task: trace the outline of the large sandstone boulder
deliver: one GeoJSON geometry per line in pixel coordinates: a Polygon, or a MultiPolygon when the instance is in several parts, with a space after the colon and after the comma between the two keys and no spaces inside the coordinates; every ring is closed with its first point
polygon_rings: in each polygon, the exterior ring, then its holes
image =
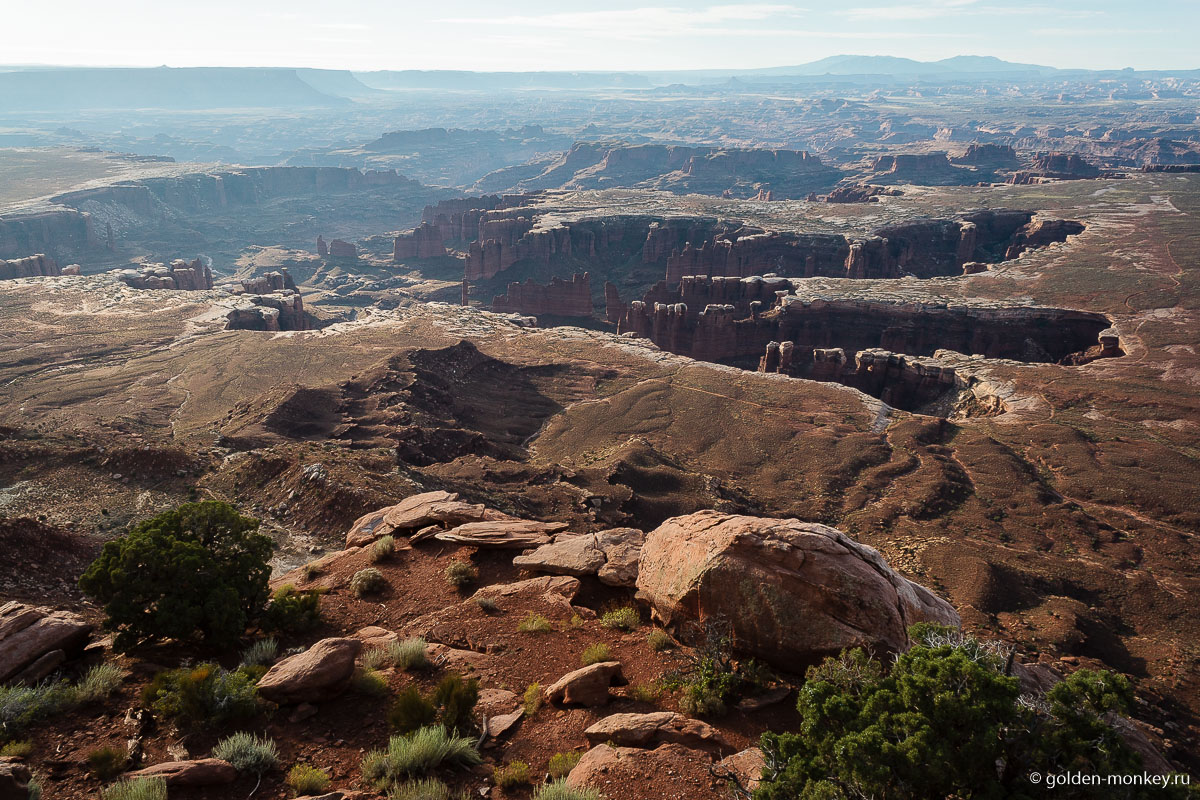
{"type": "Polygon", "coordinates": [[[364,515],[354,522],[346,538],[346,547],[365,546],[386,535],[393,534],[409,535],[422,529],[433,527],[433,532],[472,522],[514,520],[511,516],[479,504],[471,504],[459,500],[457,494],[443,491],[433,491],[410,496],[399,503],[364,515]]]}
{"type": "Polygon", "coordinates": [[[355,660],[362,647],[362,641],[354,638],[330,638],[319,641],[306,651],[286,658],[274,665],[258,682],[258,692],[264,699],[281,704],[318,701],[334,696],[342,691],[349,682],[354,672],[355,660]]]}
{"type": "Polygon", "coordinates": [[[639,595],[651,605],[654,617],[686,638],[701,633],[693,623],[716,617],[730,627],[738,649],[792,671],[849,647],[863,646],[879,651],[898,651],[907,647],[907,626],[923,621],[958,626],[960,617],[947,602],[894,572],[876,550],[856,542],[836,529],[817,524],[704,511],[668,520],[648,535],[642,552],[637,583],[639,595]]]}
{"type": "Polygon", "coordinates": [[[0,683],[20,680],[35,681],[45,677],[45,665],[53,663],[50,669],[62,663],[66,656],[82,650],[93,627],[74,613],[27,605],[13,601],[0,605],[0,683]]]}
{"type": "Polygon", "coordinates": [[[585,737],[590,745],[609,743],[625,747],[654,748],[667,743],[677,744],[692,749],[715,753],[732,750],[727,742],[715,728],[699,720],[687,717],[676,712],[665,711],[641,714],[637,713],[614,714],[600,720],[585,730],[585,737]]]}
{"type": "Polygon", "coordinates": [[[629,528],[618,528],[590,534],[559,534],[552,543],[541,546],[533,552],[516,557],[513,562],[518,567],[554,574],[577,576],[597,575],[603,583],[614,586],[633,587],[636,583],[640,555],[645,536],[640,530],[629,528]]]}
{"type": "MultiPolygon", "coordinates": [[[[568,786],[575,789],[595,789],[611,800],[629,796],[629,787],[645,786],[649,776],[661,776],[667,779],[656,782],[654,797],[658,800],[729,800],[731,795],[724,782],[713,780],[713,759],[709,753],[690,749],[677,744],[664,744],[654,749],[630,748],[600,744],[587,751],[565,779],[568,786]]],[[[641,792],[640,797],[650,796],[641,792]]]]}
{"type": "Polygon", "coordinates": [[[606,704],[609,699],[609,687],[613,685],[621,685],[625,683],[620,664],[617,660],[593,664],[573,671],[565,675],[545,690],[544,695],[548,702],[592,707],[606,704]]]}

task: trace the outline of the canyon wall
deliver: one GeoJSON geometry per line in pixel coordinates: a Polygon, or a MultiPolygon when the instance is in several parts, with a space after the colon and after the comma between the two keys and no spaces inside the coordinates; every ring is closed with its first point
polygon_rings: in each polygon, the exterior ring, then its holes
{"type": "Polygon", "coordinates": [[[592,317],[593,305],[591,294],[590,277],[588,273],[576,273],[569,282],[558,277],[552,277],[548,285],[541,285],[528,278],[524,283],[510,282],[505,295],[495,296],[490,309],[495,312],[572,317],[592,317]]]}
{"type": "Polygon", "coordinates": [[[0,216],[0,259],[16,259],[40,253],[45,254],[59,261],[68,261],[71,257],[101,245],[94,234],[91,216],[74,209],[60,209],[25,214],[19,213],[0,216]]]}
{"type": "Polygon", "coordinates": [[[0,280],[44,276],[56,276],[62,274],[61,269],[54,260],[43,254],[39,254],[19,259],[11,260],[0,260],[0,280]]]}
{"type": "Polygon", "coordinates": [[[750,365],[758,362],[769,342],[791,342],[797,351],[840,349],[848,353],[878,348],[911,356],[932,356],[939,348],[972,355],[1051,364],[1070,359],[1100,344],[1100,333],[1108,333],[1110,321],[1102,315],[1062,309],[1031,307],[973,307],[842,299],[804,299],[788,294],[774,309],[744,317],[733,304],[710,304],[697,314],[690,314],[685,304],[629,302],[617,329],[648,338],[665,350],[703,360],[750,365]]]}

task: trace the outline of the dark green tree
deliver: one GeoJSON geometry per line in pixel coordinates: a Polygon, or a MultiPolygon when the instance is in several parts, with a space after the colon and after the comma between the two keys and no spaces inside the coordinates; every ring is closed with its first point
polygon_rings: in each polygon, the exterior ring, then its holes
{"type": "Polygon", "coordinates": [[[811,669],[797,703],[802,719],[797,733],[763,734],[762,745],[768,766],[754,800],[923,800],[930,798],[984,799],[1185,797],[1187,790],[1144,787],[1062,786],[1048,788],[1029,779],[1033,772],[1045,775],[1077,771],[1093,775],[1140,773],[1142,761],[1112,726],[1116,715],[1128,711],[1133,696],[1128,680],[1118,675],[1081,670],[1062,681],[1041,700],[1020,697],[1019,680],[1006,674],[1008,665],[1003,653],[974,639],[943,629],[923,628],[912,631],[916,645],[896,658],[890,669],[861,650],[850,650],[811,669]]]}
{"type": "Polygon", "coordinates": [[[125,536],[105,544],[99,557],[86,569],[79,582],[84,593],[104,604],[107,628],[117,633],[114,645],[119,651],[162,639],[200,639],[220,647],[234,643],[264,606],[268,596],[269,560],[273,547],[270,538],[257,532],[259,521],[242,515],[226,503],[208,501],[186,504],[133,526],[125,536]]]}

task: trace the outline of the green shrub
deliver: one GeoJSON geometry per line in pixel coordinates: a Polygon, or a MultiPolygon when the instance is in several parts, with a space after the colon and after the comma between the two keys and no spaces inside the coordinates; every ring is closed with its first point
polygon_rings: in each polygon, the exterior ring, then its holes
{"type": "Polygon", "coordinates": [[[123,680],[123,673],[117,665],[109,663],[92,666],[78,684],[76,688],[76,701],[81,704],[101,701],[108,698],[121,684],[123,680]]]}
{"type": "Polygon", "coordinates": [[[659,629],[654,629],[648,634],[647,641],[651,649],[657,652],[661,652],[673,648],[676,644],[666,632],[659,629]]]}
{"type": "Polygon", "coordinates": [[[547,771],[551,778],[555,780],[565,778],[578,763],[582,757],[582,753],[578,751],[568,751],[557,753],[550,758],[547,771]]]}
{"type": "Polygon", "coordinates": [[[34,724],[75,706],[77,694],[75,688],[64,681],[58,681],[30,686],[0,686],[0,739],[13,739],[21,735],[34,724]]]}
{"type": "Polygon", "coordinates": [[[253,675],[244,667],[234,671],[225,671],[215,664],[207,664],[159,672],[142,691],[142,703],[157,715],[182,722],[203,725],[213,725],[252,716],[260,709],[253,675]]]}
{"type": "Polygon", "coordinates": [[[409,733],[429,725],[435,721],[437,716],[437,710],[432,700],[423,696],[416,685],[410,684],[397,697],[388,712],[388,722],[391,729],[400,733],[409,733]]]}
{"type": "Polygon", "coordinates": [[[282,633],[302,633],[315,627],[321,622],[320,601],[324,589],[298,590],[291,584],[284,584],[273,593],[271,601],[263,613],[261,627],[266,631],[282,633]]]}
{"type": "Polygon", "coordinates": [[[367,753],[363,758],[360,764],[360,771],[364,782],[368,785],[380,790],[385,789],[389,782],[387,753],[379,750],[375,750],[367,753]]]}
{"type": "Polygon", "coordinates": [[[445,575],[448,583],[457,588],[464,588],[478,579],[478,572],[476,568],[469,563],[455,560],[446,568],[445,575]]]}
{"type": "Polygon", "coordinates": [[[278,748],[272,739],[245,732],[239,732],[218,741],[212,752],[213,757],[230,763],[238,772],[260,776],[278,765],[278,748]]]}
{"type": "Polygon", "coordinates": [[[42,796],[42,790],[40,782],[36,775],[30,778],[30,780],[27,785],[28,800],[41,800],[42,796]]]}
{"type": "Polygon", "coordinates": [[[363,774],[376,785],[389,785],[408,778],[418,777],[444,766],[472,767],[482,762],[471,738],[458,736],[449,732],[443,726],[426,726],[407,735],[390,737],[387,751],[368,753],[363,762],[363,774]]]}
{"type": "Polygon", "coordinates": [[[101,800],[167,800],[167,788],[165,780],[161,778],[139,778],[137,779],[118,782],[102,790],[100,794],[101,800]]]}
{"type": "Polygon", "coordinates": [[[389,687],[385,678],[377,670],[366,668],[354,675],[353,684],[354,691],[373,697],[383,697],[388,693],[389,687]]]}
{"type": "Polygon", "coordinates": [[[630,687],[629,692],[629,697],[637,702],[641,702],[653,705],[657,705],[663,694],[663,688],[657,681],[652,683],[636,684],[630,687]]]}
{"type": "Polygon", "coordinates": [[[551,623],[544,615],[529,612],[526,617],[522,619],[517,628],[518,632],[531,633],[545,633],[553,630],[551,623]]]}
{"type": "Polygon", "coordinates": [[[451,800],[451,790],[445,783],[435,778],[426,778],[413,781],[407,781],[396,786],[388,795],[388,800],[451,800]]]}
{"type": "Polygon", "coordinates": [[[323,568],[316,562],[308,562],[303,568],[302,574],[305,582],[311,582],[324,573],[323,568]]]}
{"type": "Polygon", "coordinates": [[[356,597],[360,597],[381,592],[388,587],[386,579],[378,570],[372,567],[368,567],[358,571],[353,576],[349,585],[350,590],[356,597]]]}
{"type": "Polygon", "coordinates": [[[422,695],[417,686],[411,684],[398,695],[388,713],[388,721],[391,729],[399,733],[408,733],[428,726],[437,721],[453,733],[465,733],[476,729],[473,712],[479,693],[479,685],[476,679],[465,680],[455,672],[443,677],[436,688],[428,695],[422,695]]]}
{"type": "Polygon", "coordinates": [[[369,562],[376,563],[389,559],[395,552],[395,542],[394,537],[390,535],[386,535],[375,542],[371,547],[369,554],[369,562]]]}
{"type": "Polygon", "coordinates": [[[637,608],[632,606],[626,606],[608,611],[601,616],[600,623],[605,627],[627,632],[635,630],[641,626],[641,615],[637,608]]]}
{"type": "Polygon", "coordinates": [[[375,648],[364,655],[364,665],[370,668],[376,669],[388,667],[394,667],[405,670],[425,669],[430,666],[426,652],[428,643],[422,638],[409,638],[404,640],[389,643],[381,647],[375,648]]]}
{"type": "Polygon", "coordinates": [[[611,649],[606,643],[596,643],[587,647],[583,652],[581,656],[581,663],[585,666],[603,662],[611,661],[613,657],[611,649]]]}
{"type": "Polygon", "coordinates": [[[244,666],[270,666],[275,662],[278,652],[278,642],[273,638],[265,638],[256,641],[243,651],[240,662],[244,666]]]}
{"type": "Polygon", "coordinates": [[[594,789],[578,789],[567,786],[564,780],[557,780],[539,787],[532,796],[532,800],[604,800],[604,796],[594,789]]]}
{"type": "Polygon", "coordinates": [[[473,713],[479,694],[479,683],[477,679],[464,680],[458,673],[450,673],[443,677],[433,694],[433,702],[438,707],[440,723],[453,733],[464,733],[476,729],[473,713]]]}
{"type": "Polygon", "coordinates": [[[24,760],[29,760],[35,749],[33,742],[26,740],[24,741],[15,741],[9,742],[0,747],[0,758],[16,758],[24,760]]]}
{"type": "Polygon", "coordinates": [[[297,797],[322,794],[330,785],[330,778],[327,772],[321,769],[304,764],[297,764],[289,771],[285,781],[287,785],[297,797]]]}
{"type": "Polygon", "coordinates": [[[499,613],[501,609],[498,603],[494,598],[487,596],[481,596],[474,599],[475,604],[486,614],[490,615],[494,615],[499,613]]]}
{"type": "Polygon", "coordinates": [[[235,509],[225,503],[209,501],[188,503],[133,526],[125,536],[105,544],[99,557],[86,570],[78,582],[85,594],[104,604],[107,628],[117,633],[113,647],[125,651],[139,644],[164,639],[186,640],[199,637],[216,646],[230,646],[266,604],[273,540],[257,531],[259,521],[239,515],[235,509]]]}
{"type": "Polygon", "coordinates": [[[796,705],[802,717],[797,733],[762,735],[767,766],[757,800],[781,800],[799,797],[844,798],[870,796],[904,799],[938,797],[1104,798],[1187,797],[1183,791],[1118,786],[1110,789],[1103,783],[1049,787],[1031,783],[1029,775],[1067,772],[1101,776],[1141,772],[1141,761],[1111,725],[1113,720],[1132,706],[1132,690],[1125,677],[1081,669],[1056,685],[1040,703],[1022,702],[1018,679],[1007,674],[1005,652],[953,630],[912,630],[915,645],[887,667],[861,650],[851,650],[810,669],[796,705]]]}
{"type": "Polygon", "coordinates": [[[532,780],[531,769],[528,763],[521,761],[514,761],[506,766],[493,768],[493,781],[495,785],[503,789],[509,789],[530,784],[532,780]]]}
{"type": "Polygon", "coordinates": [[[129,760],[125,750],[111,747],[105,747],[90,751],[86,757],[89,773],[99,780],[107,782],[114,778],[125,770],[129,760]]]}
{"type": "Polygon", "coordinates": [[[527,686],[523,696],[523,703],[525,715],[530,717],[536,714],[543,704],[543,696],[541,682],[535,682],[527,686]]]}

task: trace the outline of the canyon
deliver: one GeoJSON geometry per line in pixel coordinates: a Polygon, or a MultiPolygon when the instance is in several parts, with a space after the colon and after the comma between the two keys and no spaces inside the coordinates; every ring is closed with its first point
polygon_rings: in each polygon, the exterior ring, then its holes
{"type": "MultiPolygon", "coordinates": [[[[1135,699],[1120,727],[1152,774],[1195,772],[1200,745],[1200,560],[1195,547],[1200,453],[1200,178],[1199,79],[1189,73],[990,70],[986,60],[973,71],[938,62],[912,74],[866,75],[883,62],[817,65],[812,74],[750,71],[712,75],[400,73],[244,73],[248,91],[276,84],[312,106],[0,111],[0,618],[69,626],[60,643],[6,649],[5,675],[76,684],[102,662],[122,675],[112,695],[36,721],[0,764],[0,794],[29,772],[52,798],[93,798],[109,783],[88,766],[97,747],[129,757],[122,774],[218,775],[226,784],[170,787],[172,800],[287,795],[291,765],[325,768],[334,796],[383,797],[363,779],[363,755],[389,743],[388,710],[403,693],[430,694],[452,671],[480,681],[471,736],[483,765],[437,773],[451,794],[529,800],[565,753],[582,755],[571,780],[616,800],[729,800],[725,776],[760,779],[762,733],[800,731],[806,667],[857,643],[889,657],[912,646],[906,623],[933,619],[995,647],[1034,704],[1062,677],[1099,669],[1126,676],[1135,699]],[[279,652],[258,679],[267,714],[185,731],[141,698],[160,671],[216,659],[227,669],[268,633],[251,626],[228,651],[174,640],[119,652],[78,578],[106,546],[143,521],[194,500],[227,502],[270,538],[271,591],[315,592],[321,618],[309,630],[273,632],[279,652]],[[706,657],[752,675],[751,656],[772,664],[761,690],[697,706],[688,683],[706,657]],[[281,764],[260,776],[229,771],[208,757],[219,739],[241,729],[276,741],[281,764]],[[421,637],[426,669],[378,665],[376,648],[421,637]],[[353,588],[368,568],[383,582],[375,595],[353,588]],[[531,781],[507,786],[500,776],[527,763],[531,781]],[[712,649],[730,615],[731,650],[712,649]]],[[[169,70],[130,80],[201,81],[169,70]]]]}

